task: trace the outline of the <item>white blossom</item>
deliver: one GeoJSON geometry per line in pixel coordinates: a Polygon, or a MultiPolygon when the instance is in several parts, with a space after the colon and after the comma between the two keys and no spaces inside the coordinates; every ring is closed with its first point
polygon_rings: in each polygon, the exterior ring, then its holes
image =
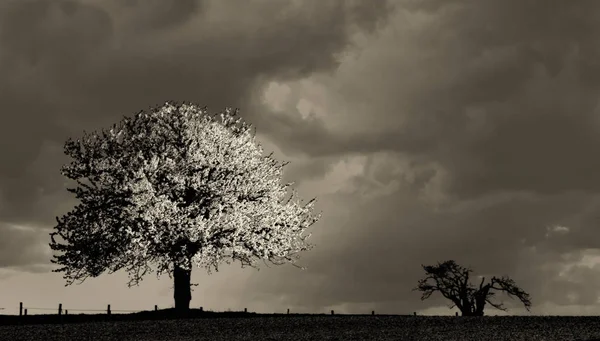
{"type": "Polygon", "coordinates": [[[61,169],[63,175],[78,182],[78,187],[70,190],[83,202],[59,220],[54,234],[65,238],[66,245],[53,242],[52,249],[65,252],[55,262],[64,266],[65,278],[71,281],[98,275],[107,268],[114,272],[125,266],[133,277],[130,283],[137,284],[142,278],[131,274],[152,261],[158,264],[158,275],[172,272],[174,264],[188,269],[191,264],[206,268],[209,273],[223,262],[240,261],[243,265],[256,266],[258,260],[267,260],[275,264],[294,263],[298,252],[313,248],[305,241],[310,235],[302,234],[322,216],[313,214],[315,199],[303,206],[296,199],[297,194],[294,190],[290,199],[286,200],[290,184],[281,184],[284,164],[263,155],[263,148],[256,142],[249,126],[236,117],[237,112],[230,109],[213,117],[197,105],[168,102],[153,111],[138,113],[133,119],[126,118],[106,132],[88,134],[76,141],[68,139],[64,152],[75,160],[61,169]],[[82,182],[85,178],[93,185],[85,187],[82,182]],[[193,254],[185,254],[195,246],[198,250],[193,254]],[[113,245],[101,249],[98,245],[113,245]]]}

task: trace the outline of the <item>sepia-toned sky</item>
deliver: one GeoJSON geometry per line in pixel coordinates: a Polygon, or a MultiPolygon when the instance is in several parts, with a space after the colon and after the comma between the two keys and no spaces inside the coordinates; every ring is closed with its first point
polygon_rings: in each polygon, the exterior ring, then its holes
{"type": "MultiPolygon", "coordinates": [[[[147,275],[138,287],[127,288],[128,276],[125,270],[66,287],[61,273],[52,273],[50,237],[56,218],[69,212],[78,201],[65,189],[73,184],[60,175],[60,166],[71,161],[62,153],[65,140],[115,124],[122,118],[169,100],[197,102],[215,111],[238,106],[243,117],[257,129],[257,140],[279,160],[290,161],[283,180],[294,181],[303,199],[317,198],[317,209],[324,217],[310,229],[314,249],[301,255],[303,271],[290,265],[242,269],[236,262],[209,276],[204,269],[193,268],[192,307],[270,312],[325,313],[332,309],[339,313],[454,314],[439,293],[422,302],[419,293],[411,291],[424,274],[421,265],[452,259],[475,270],[475,275],[508,275],[532,296],[534,315],[600,315],[600,156],[596,151],[600,144],[600,1],[468,0],[289,0],[7,0],[0,2],[0,304],[0,313],[18,314],[19,301],[26,307],[81,309],[141,310],[173,306],[172,281],[166,276],[147,275]]],[[[500,295],[512,315],[528,314],[519,302],[500,295]]],[[[506,314],[487,306],[487,315],[506,314]]],[[[46,312],[30,309],[29,314],[46,312]]]]}

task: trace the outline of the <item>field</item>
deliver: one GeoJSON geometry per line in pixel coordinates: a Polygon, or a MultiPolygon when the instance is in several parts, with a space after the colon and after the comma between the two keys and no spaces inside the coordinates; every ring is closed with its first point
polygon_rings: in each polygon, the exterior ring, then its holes
{"type": "Polygon", "coordinates": [[[546,340],[590,340],[600,337],[600,317],[447,317],[364,315],[265,315],[257,314],[249,317],[217,317],[159,320],[127,321],[104,321],[71,323],[4,325],[0,325],[0,340],[186,340],[193,341],[208,340],[214,341],[225,340],[374,340],[413,340],[417,341],[436,340],[521,340],[525,341],[546,340]]]}

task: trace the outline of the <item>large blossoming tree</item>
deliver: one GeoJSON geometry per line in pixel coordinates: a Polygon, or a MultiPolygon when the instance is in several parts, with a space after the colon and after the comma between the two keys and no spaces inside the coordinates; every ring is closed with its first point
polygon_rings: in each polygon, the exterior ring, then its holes
{"type": "Polygon", "coordinates": [[[138,285],[144,275],[150,271],[149,263],[157,264],[157,277],[166,272],[174,281],[175,311],[188,311],[191,298],[190,278],[192,265],[217,271],[220,263],[237,260],[244,266],[256,267],[259,260],[275,264],[296,263],[298,253],[313,248],[306,240],[305,230],[319,219],[321,214],[313,215],[314,199],[300,206],[293,189],[289,197],[288,189],[293,183],[281,184],[282,171],[286,163],[278,163],[270,155],[266,156],[247,125],[230,108],[219,114],[209,115],[205,109],[193,104],[167,102],[162,106],[139,112],[132,118],[125,117],[108,131],[87,134],[75,141],[68,139],[63,151],[74,160],[63,167],[60,174],[77,182],[77,186],[69,189],[81,202],[70,212],[58,219],[51,237],[50,248],[63,254],[53,256],[52,263],[63,266],[53,272],[63,272],[68,286],[78,279],[80,285],[87,277],[96,277],[108,270],[111,274],[125,267],[130,277],[129,286],[138,285]],[[65,244],[56,241],[55,236],[60,236],[65,244]]]}

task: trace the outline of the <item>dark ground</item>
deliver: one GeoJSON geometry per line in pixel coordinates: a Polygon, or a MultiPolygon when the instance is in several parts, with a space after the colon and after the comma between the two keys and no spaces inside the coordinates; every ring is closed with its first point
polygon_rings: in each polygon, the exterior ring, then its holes
{"type": "Polygon", "coordinates": [[[16,316],[3,316],[0,320],[0,340],[192,340],[339,340],[413,340],[417,341],[436,340],[525,340],[529,341],[542,340],[589,340],[600,337],[600,317],[529,316],[457,317],[404,316],[392,315],[319,315],[231,313],[191,312],[197,317],[175,318],[169,310],[132,314],[112,315],[110,322],[105,315],[73,315],[63,316],[63,323],[59,323],[57,315],[47,317],[46,323],[28,324],[24,319],[20,324],[5,325],[7,318],[20,318],[16,316]]]}

